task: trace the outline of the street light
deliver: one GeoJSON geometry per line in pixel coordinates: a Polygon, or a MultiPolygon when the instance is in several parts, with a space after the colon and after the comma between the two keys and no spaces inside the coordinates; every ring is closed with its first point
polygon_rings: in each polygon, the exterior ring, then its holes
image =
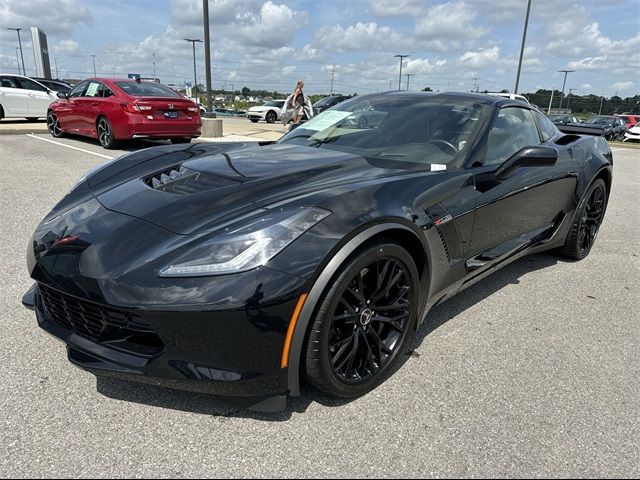
{"type": "Polygon", "coordinates": [[[96,55],[94,54],[93,54],[89,56],[91,56],[93,61],[93,65],[94,77],[97,77],[96,69],[95,60],[96,55]]]}
{"type": "Polygon", "coordinates": [[[398,85],[398,90],[401,90],[401,85],[402,67],[402,63],[404,58],[409,57],[409,55],[403,55],[397,54],[399,55],[394,55],[394,58],[400,58],[400,67],[398,85]]]}
{"type": "Polygon", "coordinates": [[[194,77],[194,85],[193,89],[194,97],[196,101],[196,103],[200,103],[197,100],[197,77],[196,66],[195,47],[195,43],[203,43],[203,41],[199,39],[189,39],[185,38],[184,40],[192,43],[193,51],[193,55],[194,77]]]}
{"type": "Polygon", "coordinates": [[[564,78],[561,96],[559,109],[563,108],[562,107],[562,103],[564,94],[564,92],[567,76],[568,73],[576,72],[572,70],[561,70],[557,72],[561,72],[560,73],[564,72],[564,78]]]}
{"type": "Polygon", "coordinates": [[[409,84],[410,76],[412,76],[415,74],[405,74],[407,78],[407,91],[409,91],[409,84]]]}
{"type": "Polygon", "coordinates": [[[211,94],[212,87],[211,76],[211,64],[210,41],[209,9],[209,0],[203,0],[203,19],[204,23],[205,55],[206,86],[206,91],[207,113],[208,111],[213,119],[217,116],[212,112],[213,108],[211,94]]]}
{"type": "Polygon", "coordinates": [[[21,28],[6,28],[9,30],[13,30],[17,32],[18,39],[19,43],[20,54],[22,63],[23,75],[26,76],[25,64],[24,63],[23,52],[21,42],[20,32],[21,28]]]}
{"type": "Polygon", "coordinates": [[[570,97],[573,91],[575,91],[578,89],[574,89],[570,88],[569,91],[569,93],[567,97],[567,109],[569,109],[570,97]]]}
{"type": "Polygon", "coordinates": [[[515,85],[514,94],[518,93],[520,75],[524,52],[527,31],[530,11],[531,4],[531,0],[528,0],[525,22],[522,40],[519,61],[518,65],[516,81],[515,85]]]}

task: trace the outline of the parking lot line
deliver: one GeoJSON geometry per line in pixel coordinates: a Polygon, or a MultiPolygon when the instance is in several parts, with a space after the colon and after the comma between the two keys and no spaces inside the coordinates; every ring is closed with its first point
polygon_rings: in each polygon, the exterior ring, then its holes
{"type": "Polygon", "coordinates": [[[101,154],[77,147],[69,145],[52,140],[43,138],[33,134],[27,134],[27,136],[43,141],[47,142],[61,146],[79,151],[96,156],[110,160],[114,158],[106,155],[101,154]]]}

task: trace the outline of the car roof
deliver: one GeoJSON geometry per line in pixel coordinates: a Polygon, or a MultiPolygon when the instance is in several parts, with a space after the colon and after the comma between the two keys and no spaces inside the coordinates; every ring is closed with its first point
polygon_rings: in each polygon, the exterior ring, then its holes
{"type": "Polygon", "coordinates": [[[501,96],[496,96],[488,94],[484,94],[471,92],[418,92],[396,91],[398,90],[376,94],[372,94],[356,98],[364,98],[368,96],[375,96],[380,95],[409,97],[420,98],[431,97],[444,100],[452,100],[450,101],[461,100],[474,101],[483,104],[492,105],[501,108],[509,106],[515,106],[538,110],[531,104],[501,96]]]}

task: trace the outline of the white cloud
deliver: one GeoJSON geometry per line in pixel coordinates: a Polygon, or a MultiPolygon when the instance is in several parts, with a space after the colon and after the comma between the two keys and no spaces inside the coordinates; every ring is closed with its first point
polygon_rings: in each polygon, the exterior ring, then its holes
{"type": "Polygon", "coordinates": [[[376,16],[380,16],[384,17],[389,16],[415,16],[424,14],[427,10],[427,3],[423,0],[398,0],[394,1],[384,0],[370,0],[371,13],[376,16]]]}
{"type": "Polygon", "coordinates": [[[464,41],[481,38],[488,33],[488,29],[474,24],[477,13],[474,7],[465,2],[456,2],[441,4],[429,9],[427,13],[416,21],[414,32],[416,38],[420,40],[436,40],[441,42],[445,40],[452,43],[454,47],[458,46],[464,41]]]}
{"type": "Polygon", "coordinates": [[[369,50],[373,44],[380,50],[390,50],[398,47],[407,45],[407,41],[397,32],[391,28],[386,26],[380,26],[374,22],[358,22],[357,24],[344,28],[338,25],[332,26],[324,26],[319,29],[316,34],[316,45],[326,51],[333,52],[342,52],[364,50],[369,50]]]}
{"type": "MultiPolygon", "coordinates": [[[[1,0],[0,5],[0,16],[3,26],[21,28],[27,30],[32,26],[37,26],[49,35],[62,34],[68,33],[76,24],[90,25],[92,21],[92,16],[85,6],[83,1],[77,0],[59,0],[54,3],[48,0],[1,0]]],[[[16,32],[10,32],[3,28],[0,34],[3,38],[8,38],[11,33],[14,37],[16,32]]],[[[25,35],[30,36],[30,32],[21,32],[25,35]]]]}
{"type": "Polygon", "coordinates": [[[460,63],[467,67],[476,68],[483,68],[491,65],[495,66],[498,61],[500,52],[500,48],[496,46],[493,47],[479,50],[474,52],[470,51],[463,54],[460,58],[460,63]]]}

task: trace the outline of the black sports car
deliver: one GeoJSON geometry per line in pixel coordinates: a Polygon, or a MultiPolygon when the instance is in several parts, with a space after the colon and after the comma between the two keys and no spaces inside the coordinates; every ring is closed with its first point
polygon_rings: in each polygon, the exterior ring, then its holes
{"type": "Polygon", "coordinates": [[[260,410],[283,409],[288,395],[299,395],[301,379],[339,398],[359,396],[379,385],[397,362],[411,332],[427,317],[429,309],[522,255],[553,249],[576,260],[588,255],[604,216],[612,178],[612,153],[603,137],[583,135],[577,126],[564,135],[537,109],[521,102],[493,96],[394,92],[354,98],[308,121],[278,141],[262,143],[204,143],[156,147],[125,155],[88,174],[43,220],[28,246],[28,270],[36,283],[22,301],[35,310],[40,327],[66,342],[70,361],[92,373],[233,397],[244,406],[260,410]],[[360,128],[354,120],[363,110],[379,119],[360,128]]]}

